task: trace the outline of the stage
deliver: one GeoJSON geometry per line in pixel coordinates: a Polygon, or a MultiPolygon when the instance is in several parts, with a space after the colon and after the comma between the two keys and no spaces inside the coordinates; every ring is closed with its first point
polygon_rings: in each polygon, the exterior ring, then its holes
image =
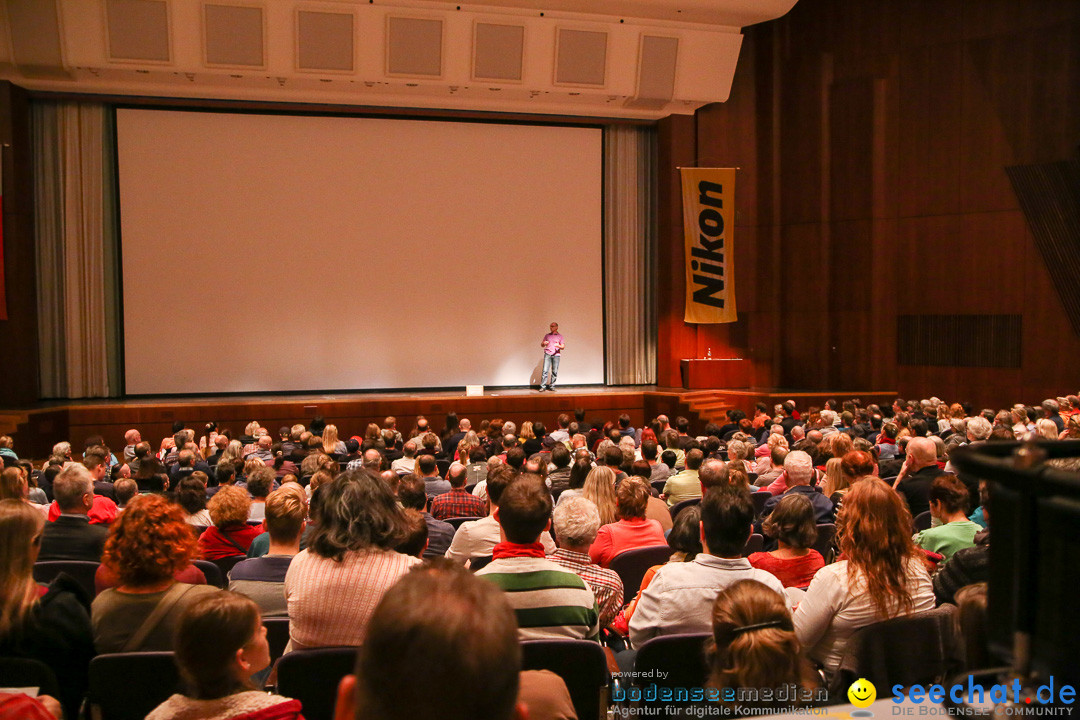
{"type": "Polygon", "coordinates": [[[398,429],[405,433],[412,428],[418,414],[427,417],[432,428],[441,431],[447,413],[453,412],[478,424],[480,420],[497,418],[517,422],[542,420],[550,430],[562,412],[572,417],[575,409],[584,409],[586,420],[615,421],[622,412],[629,415],[635,428],[660,414],[690,417],[693,431],[699,433],[707,422],[721,420],[728,408],[739,408],[751,415],[756,402],[765,402],[769,407],[792,398],[802,410],[830,398],[841,400],[857,396],[864,403],[890,403],[896,396],[895,391],[801,391],[777,389],[721,389],[691,391],[653,386],[559,386],[555,392],[541,392],[528,388],[492,389],[479,396],[467,396],[464,390],[435,390],[285,394],[49,401],[25,409],[0,411],[0,434],[12,434],[18,456],[44,460],[55,442],[68,439],[78,451],[87,437],[100,433],[114,452],[124,447],[123,432],[134,427],[153,445],[170,434],[175,420],[199,431],[208,421],[231,429],[238,437],[248,422],[255,420],[275,434],[279,427],[300,423],[307,425],[317,414],[336,425],[342,438],[363,434],[368,423],[381,424],[387,416],[396,416],[398,429]]]}

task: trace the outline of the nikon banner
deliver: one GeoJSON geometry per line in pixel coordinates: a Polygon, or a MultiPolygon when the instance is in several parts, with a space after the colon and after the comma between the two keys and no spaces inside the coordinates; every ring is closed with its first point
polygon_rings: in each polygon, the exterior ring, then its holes
{"type": "Polygon", "coordinates": [[[685,322],[702,324],[733,322],[737,320],[733,278],[732,234],[734,223],[734,191],[736,170],[732,168],[681,168],[685,243],[686,301],[685,322]]]}

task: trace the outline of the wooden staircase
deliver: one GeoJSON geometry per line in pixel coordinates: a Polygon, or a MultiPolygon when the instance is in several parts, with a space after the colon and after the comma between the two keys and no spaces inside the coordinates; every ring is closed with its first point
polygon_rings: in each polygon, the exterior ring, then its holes
{"type": "Polygon", "coordinates": [[[29,419],[29,413],[4,412],[0,414],[0,435],[11,435],[17,432],[19,425],[27,423],[29,419]]]}
{"type": "Polygon", "coordinates": [[[686,405],[691,413],[696,414],[703,424],[712,423],[723,425],[727,422],[726,412],[735,406],[729,400],[723,399],[723,392],[714,390],[702,390],[683,393],[680,398],[681,402],[686,405]]]}

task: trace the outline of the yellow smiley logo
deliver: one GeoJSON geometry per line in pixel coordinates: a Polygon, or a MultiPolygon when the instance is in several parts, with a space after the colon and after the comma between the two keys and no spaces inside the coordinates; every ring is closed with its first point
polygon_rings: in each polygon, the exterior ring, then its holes
{"type": "Polygon", "coordinates": [[[871,705],[876,699],[876,689],[874,685],[864,678],[860,678],[849,687],[847,694],[849,701],[858,708],[865,708],[871,705]]]}

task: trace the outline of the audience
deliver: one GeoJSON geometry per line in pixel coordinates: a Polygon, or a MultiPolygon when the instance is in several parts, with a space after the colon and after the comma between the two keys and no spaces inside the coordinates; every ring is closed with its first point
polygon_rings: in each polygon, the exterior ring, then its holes
{"type": "Polygon", "coordinates": [[[771,573],[754,568],[742,554],[751,533],[754,509],[748,493],[732,489],[712,488],[702,500],[700,529],[703,551],[690,562],[670,563],[660,568],[641,594],[629,623],[630,637],[635,647],[658,635],[708,631],[710,609],[718,591],[742,579],[755,579],[783,596],[784,587],[771,573]]]}
{"type": "Polygon", "coordinates": [[[538,537],[547,533],[551,523],[552,501],[543,480],[536,475],[524,474],[512,480],[502,493],[498,507],[493,512],[501,530],[501,542],[493,548],[493,561],[477,572],[477,577],[484,577],[507,592],[507,597],[518,618],[519,637],[523,640],[553,637],[596,639],[599,633],[597,602],[589,585],[576,574],[565,570],[557,564],[545,558],[545,550],[538,537]]]}
{"type": "Polygon", "coordinates": [[[0,503],[0,657],[30,658],[40,661],[53,670],[59,683],[61,703],[68,718],[77,718],[81,699],[87,687],[89,662],[95,654],[88,607],[89,599],[81,587],[66,574],[59,575],[47,588],[39,586],[33,579],[33,566],[41,546],[44,517],[27,503],[16,499],[2,499],[0,503]]]}
{"type": "Polygon", "coordinates": [[[556,564],[579,575],[587,582],[593,591],[598,608],[601,628],[609,626],[623,606],[624,590],[622,581],[615,571],[595,565],[588,554],[600,528],[600,520],[595,504],[586,498],[574,497],[556,507],[553,513],[553,523],[558,550],[549,558],[556,564]]]}
{"type": "Polygon", "coordinates": [[[254,538],[260,534],[260,527],[247,524],[251,502],[248,492],[234,485],[227,485],[219,490],[210,500],[208,508],[213,524],[199,536],[198,543],[202,558],[208,560],[216,560],[246,554],[254,538]]]}
{"type": "Polygon", "coordinates": [[[751,554],[748,559],[752,566],[772,573],[786,587],[805,587],[809,585],[814,575],[825,564],[821,552],[810,547],[816,540],[818,535],[813,505],[805,496],[797,494],[784,494],[773,511],[762,523],[764,534],[777,540],[778,549],[768,552],[759,552],[751,554]]]}
{"type": "Polygon", "coordinates": [[[259,608],[251,599],[233,592],[222,591],[198,599],[184,610],[177,624],[174,644],[176,662],[187,691],[186,695],[174,694],[150,713],[146,720],[173,720],[185,718],[211,718],[215,720],[303,720],[299,701],[266,693],[254,687],[252,676],[270,665],[270,655],[266,629],[262,624],[259,608]]]}
{"type": "Polygon", "coordinates": [[[93,480],[91,474],[82,464],[72,463],[59,473],[53,482],[55,504],[59,510],[58,516],[46,525],[42,535],[39,556],[39,560],[78,560],[99,562],[109,529],[102,524],[91,524],[88,514],[94,506],[93,480]]]}
{"type": "MultiPolygon", "coordinates": [[[[971,595],[962,588],[988,579],[989,555],[984,507],[968,518],[977,479],[942,472],[956,447],[1021,438],[1061,439],[1080,435],[1080,402],[1071,396],[1037,406],[979,411],[931,400],[894,402],[891,411],[855,400],[798,410],[793,402],[757,408],[753,422],[735,410],[724,427],[710,423],[694,438],[689,421],[607,422],[560,417],[549,435],[538,417],[518,425],[499,418],[476,426],[450,412],[441,439],[422,418],[406,444],[389,421],[344,440],[325,420],[282,428],[280,444],[254,421],[238,441],[228,429],[207,424],[208,442],[177,421],[156,455],[136,428],[125,433],[124,465],[116,462],[101,436],[90,436],[73,459],[69,442],[58,442],[41,470],[15,456],[10,438],[0,437],[1,497],[0,655],[41,656],[60,673],[67,717],[76,717],[94,636],[105,651],[172,648],[171,632],[189,605],[204,604],[219,660],[185,670],[191,694],[174,696],[151,717],[299,717],[297,703],[250,691],[249,676],[264,667],[259,614],[291,617],[291,649],[343,644],[359,646],[379,635],[376,606],[405,621],[470,623],[451,603],[425,598],[409,607],[379,603],[414,576],[444,587],[472,584],[518,609],[518,637],[596,637],[599,628],[629,637],[635,646],[658,634],[708,631],[710,611],[716,647],[710,686],[728,688],[817,685],[794,658],[800,650],[831,675],[850,635],[863,626],[971,595]],[[39,543],[41,558],[99,559],[91,627],[80,588],[62,575],[46,590],[26,580],[39,543]],[[665,527],[672,561],[647,570],[640,588],[627,588],[606,565],[627,549],[664,543],[665,527]],[[741,557],[752,526],[749,473],[771,491],[761,528],[778,549],[741,557]],[[199,549],[211,560],[250,555],[230,572],[230,588],[251,599],[216,591],[191,561],[199,549]],[[816,525],[836,515],[839,558],[829,566],[814,548],[816,525]],[[419,560],[445,555],[459,567],[474,560],[480,580],[445,568],[408,572],[419,560]],[[911,537],[911,516],[927,510],[933,527],[911,537]],[[918,548],[945,558],[931,580],[918,548]],[[703,499],[672,521],[668,506],[695,497],[703,499]],[[455,529],[439,518],[481,516],[455,529]],[[195,544],[187,524],[210,525],[195,544]],[[214,468],[214,484],[207,488],[205,456],[214,468]],[[648,483],[663,478],[663,501],[648,483]],[[50,632],[39,624],[49,611],[50,632]]],[[[523,673],[512,709],[535,718],[572,709],[560,679],[523,673]]],[[[408,666],[426,680],[438,674],[431,665],[408,666]]],[[[1050,463],[1073,470],[1079,463],[1067,457],[1050,463]]]]}
{"type": "Polygon", "coordinates": [[[403,511],[383,480],[366,468],[343,472],[327,485],[320,486],[321,499],[315,511],[316,527],[306,548],[293,558],[285,579],[285,594],[290,622],[290,650],[327,646],[360,646],[364,644],[368,620],[384,593],[419,560],[393,551],[405,536],[403,511]]]}
{"type": "Polygon", "coordinates": [[[285,578],[293,557],[299,553],[301,536],[304,530],[307,513],[307,498],[302,488],[294,484],[288,484],[270,494],[265,504],[265,523],[269,536],[269,547],[266,554],[238,562],[229,573],[229,590],[241,593],[255,601],[264,616],[287,616],[287,610],[284,591],[285,578]]]}
{"type": "Polygon", "coordinates": [[[911,516],[899,495],[878,478],[867,478],[857,483],[846,495],[837,522],[838,544],[842,559],[818,570],[794,613],[795,627],[799,640],[811,659],[822,665],[829,675],[837,669],[847,639],[858,629],[874,622],[934,608],[935,603],[930,578],[911,539],[911,516]]]}
{"type": "Polygon", "coordinates": [[[608,567],[614,557],[625,551],[637,548],[666,544],[663,530],[659,522],[645,518],[645,513],[650,495],[647,483],[641,477],[630,477],[620,483],[617,491],[616,512],[619,521],[600,527],[595,541],[589,549],[589,555],[593,562],[603,567],[608,567]]]}
{"type": "Polygon", "coordinates": [[[119,585],[102,591],[92,602],[92,617],[95,647],[101,652],[172,651],[173,633],[179,614],[202,595],[220,592],[216,587],[177,581],[177,574],[189,567],[198,553],[198,545],[183,517],[182,509],[157,495],[149,494],[134,499],[109,530],[102,562],[117,578],[119,585]]]}

